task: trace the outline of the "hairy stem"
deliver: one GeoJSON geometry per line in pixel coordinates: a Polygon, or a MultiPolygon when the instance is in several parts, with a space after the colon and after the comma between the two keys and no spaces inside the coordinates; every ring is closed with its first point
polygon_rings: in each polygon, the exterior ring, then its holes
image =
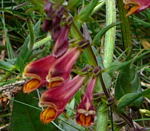
{"type": "Polygon", "coordinates": [[[132,42],[131,33],[129,21],[127,16],[126,15],[127,12],[126,11],[124,8],[124,5],[122,0],[117,0],[118,7],[119,13],[121,24],[121,29],[123,40],[124,46],[127,52],[128,57],[129,56],[131,52],[132,48],[132,42]]]}
{"type": "MultiPolygon", "coordinates": [[[[115,40],[116,31],[116,27],[114,27],[112,28],[106,32],[105,38],[104,49],[104,66],[105,68],[109,67],[109,66],[111,63],[113,59],[113,55],[115,40]]],[[[115,0],[106,0],[106,24],[107,26],[113,23],[116,23],[116,7],[115,0]]]]}
{"type": "Polygon", "coordinates": [[[98,114],[96,127],[96,131],[108,131],[107,124],[108,126],[108,108],[106,104],[102,104],[102,106],[101,104],[98,110],[98,114]]]}

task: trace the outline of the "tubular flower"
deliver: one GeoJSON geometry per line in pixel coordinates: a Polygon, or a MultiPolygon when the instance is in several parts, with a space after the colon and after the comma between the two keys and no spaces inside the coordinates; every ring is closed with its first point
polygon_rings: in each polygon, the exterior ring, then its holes
{"type": "Polygon", "coordinates": [[[48,87],[51,88],[49,87],[53,87],[61,84],[61,83],[69,78],[71,71],[72,68],[75,63],[81,52],[82,51],[78,48],[71,48],[73,49],[69,49],[63,56],[59,58],[57,62],[54,64],[53,68],[50,68],[49,70],[49,74],[48,72],[47,78],[46,78],[49,83],[48,87]]]}
{"type": "Polygon", "coordinates": [[[150,0],[123,0],[124,3],[126,8],[130,10],[128,11],[127,16],[128,16],[134,13],[139,12],[145,9],[150,7],[150,0]]]}
{"type": "Polygon", "coordinates": [[[86,91],[77,109],[77,113],[76,118],[77,123],[81,125],[82,126],[86,126],[84,127],[90,126],[94,123],[95,113],[96,115],[95,109],[92,102],[93,98],[93,95],[92,95],[94,87],[96,82],[96,78],[92,78],[94,79],[90,79],[90,80],[87,87],[86,91]]]}
{"type": "Polygon", "coordinates": [[[52,37],[54,41],[56,41],[59,35],[59,33],[61,30],[61,28],[60,23],[61,23],[64,12],[64,7],[62,6],[56,7],[50,2],[46,2],[44,10],[47,16],[47,19],[44,21],[43,26],[43,31],[47,32],[48,31],[52,31],[52,37]]]}
{"type": "Polygon", "coordinates": [[[42,94],[41,98],[40,105],[44,107],[48,107],[42,112],[41,111],[40,118],[43,123],[48,123],[52,121],[58,117],[64,111],[65,107],[69,101],[70,101],[74,94],[78,91],[82,84],[85,78],[86,77],[82,77],[78,75],[72,79],[67,81],[61,85],[53,88],[51,88],[47,91],[42,94]]]}
{"type": "Polygon", "coordinates": [[[65,21],[66,24],[61,25],[61,22],[65,20],[63,17],[64,11],[64,7],[62,6],[57,6],[57,7],[51,3],[50,2],[46,2],[45,7],[44,9],[46,13],[48,18],[44,21],[43,26],[43,30],[47,32],[47,31],[51,31],[52,39],[54,40],[55,44],[53,52],[53,54],[55,57],[59,57],[61,56],[67,51],[69,43],[68,40],[68,35],[70,28],[70,23],[71,25],[70,21],[67,21],[71,19],[69,19],[65,21]]]}
{"type": "Polygon", "coordinates": [[[32,77],[32,79],[30,80],[24,85],[23,90],[24,93],[29,93],[43,85],[46,85],[47,81],[46,83],[46,77],[48,74],[49,69],[51,68],[56,61],[56,58],[55,57],[50,55],[50,56],[45,57],[38,60],[32,62],[27,65],[24,70],[24,74],[23,75],[27,77],[32,77]]]}
{"type": "Polygon", "coordinates": [[[53,55],[56,57],[60,57],[61,56],[67,51],[69,43],[68,40],[68,35],[70,27],[66,25],[67,26],[62,27],[59,33],[59,36],[58,36],[56,41],[55,44],[53,51],[53,55]]]}
{"type": "Polygon", "coordinates": [[[71,48],[73,49],[69,49],[62,57],[56,59],[55,57],[51,55],[44,58],[42,58],[36,61],[34,61],[28,64],[25,68],[24,72],[24,76],[29,77],[31,77],[34,78],[30,80],[24,85],[23,90],[24,93],[29,93],[38,88],[42,86],[48,85],[48,87],[53,87],[58,85],[62,83],[63,81],[68,79],[72,68],[76,61],[80,53],[80,50],[77,48],[71,48]]]}

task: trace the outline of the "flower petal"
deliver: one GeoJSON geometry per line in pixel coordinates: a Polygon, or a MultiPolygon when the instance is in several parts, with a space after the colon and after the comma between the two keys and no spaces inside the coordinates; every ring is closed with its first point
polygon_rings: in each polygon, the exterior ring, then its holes
{"type": "Polygon", "coordinates": [[[49,90],[47,91],[42,94],[40,104],[42,105],[46,105],[48,106],[50,102],[50,105],[52,105],[52,103],[57,106],[57,109],[61,109],[73,96],[81,86],[83,82],[84,78],[85,77],[77,76],[71,80],[69,80],[59,86],[47,89],[49,90]]]}
{"type": "Polygon", "coordinates": [[[53,55],[58,58],[59,57],[61,56],[67,51],[69,43],[68,40],[69,26],[65,25],[67,26],[61,27],[61,29],[59,35],[57,38],[53,51],[53,55]]]}
{"type": "Polygon", "coordinates": [[[41,112],[40,116],[40,120],[44,123],[48,123],[52,121],[56,118],[57,114],[56,110],[53,108],[49,107],[46,109],[42,112],[41,112]]]}
{"type": "Polygon", "coordinates": [[[69,78],[71,71],[72,68],[80,54],[81,51],[77,48],[73,48],[69,50],[63,55],[63,56],[58,59],[54,66],[54,68],[50,68],[49,73],[47,77],[47,81],[52,82],[50,81],[54,82],[55,78],[62,80],[67,80],[69,78]]]}
{"type": "Polygon", "coordinates": [[[46,107],[44,106],[49,107],[54,108],[56,112],[56,116],[60,115],[64,110],[67,103],[70,101],[74,94],[78,91],[82,84],[85,78],[80,76],[76,76],[74,79],[70,80],[67,81],[60,86],[52,88],[51,88],[47,91],[42,94],[40,102],[40,105],[46,107]]]}
{"type": "Polygon", "coordinates": [[[56,60],[56,58],[54,56],[50,55],[48,56],[47,56],[38,60],[32,62],[28,64],[25,68],[24,72],[24,76],[31,77],[39,79],[43,79],[45,80],[49,70],[54,64],[56,60]]]}
{"type": "Polygon", "coordinates": [[[127,8],[130,8],[127,14],[127,16],[131,15],[132,14],[143,10],[150,7],[150,1],[148,0],[123,0],[124,3],[127,8]],[[131,8],[129,7],[132,6],[131,8]]]}
{"type": "Polygon", "coordinates": [[[83,114],[79,114],[77,118],[76,119],[77,123],[81,125],[81,126],[85,126],[86,127],[91,126],[94,122],[94,116],[92,115],[87,115],[87,116],[83,114]]]}
{"type": "Polygon", "coordinates": [[[93,96],[92,94],[93,92],[94,87],[96,82],[96,78],[91,78],[93,79],[90,79],[85,93],[77,109],[76,119],[77,123],[81,125],[82,126],[89,126],[93,124],[94,123],[95,113],[96,115],[95,109],[92,102],[93,96]]]}
{"type": "Polygon", "coordinates": [[[41,84],[40,80],[36,79],[33,79],[29,80],[25,85],[24,83],[23,90],[24,93],[29,93],[33,91],[34,90],[35,90],[41,86],[41,84]]]}

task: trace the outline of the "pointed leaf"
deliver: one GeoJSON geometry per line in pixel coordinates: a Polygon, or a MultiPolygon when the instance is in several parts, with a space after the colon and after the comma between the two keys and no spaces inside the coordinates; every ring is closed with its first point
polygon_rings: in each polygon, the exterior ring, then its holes
{"type": "Polygon", "coordinates": [[[0,69],[6,70],[7,71],[11,71],[14,67],[14,65],[9,62],[3,61],[1,59],[0,64],[0,69]]]}
{"type": "Polygon", "coordinates": [[[150,89],[148,89],[140,93],[129,93],[120,98],[118,102],[117,107],[119,111],[123,112],[123,110],[125,107],[130,105],[134,102],[141,97],[144,97],[142,96],[146,97],[150,95],[150,89]]]}
{"type": "MultiPolygon", "coordinates": [[[[31,56],[32,52],[32,48],[30,48],[30,38],[28,34],[27,38],[26,38],[24,43],[20,49],[20,52],[17,58],[16,62],[16,66],[19,71],[22,72],[24,68],[27,61],[29,61],[29,57],[31,56]]],[[[39,35],[39,33],[41,21],[40,20],[35,24],[34,28],[34,32],[35,38],[39,35]]]]}
{"type": "Polygon", "coordinates": [[[92,12],[98,1],[99,0],[92,0],[86,7],[82,9],[77,17],[77,19],[81,21],[85,21],[91,16],[92,12]]]}
{"type": "Polygon", "coordinates": [[[6,45],[8,56],[8,58],[13,59],[15,56],[13,49],[8,36],[7,29],[5,33],[6,33],[6,45]]]}
{"type": "Polygon", "coordinates": [[[118,25],[119,24],[121,23],[114,23],[112,24],[111,24],[105,27],[97,33],[93,40],[93,44],[95,45],[99,45],[100,43],[100,41],[102,37],[107,31],[113,27],[118,25]]]}

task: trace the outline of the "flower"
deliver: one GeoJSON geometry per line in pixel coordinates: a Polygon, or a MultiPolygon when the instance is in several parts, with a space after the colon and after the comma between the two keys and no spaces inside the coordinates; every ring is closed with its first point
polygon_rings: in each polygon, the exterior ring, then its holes
{"type": "Polygon", "coordinates": [[[44,22],[42,27],[44,32],[51,31],[52,33],[52,37],[54,41],[56,41],[61,31],[61,28],[60,23],[61,23],[64,12],[64,7],[62,6],[56,6],[51,3],[52,2],[47,2],[47,0],[45,6],[44,10],[47,16],[46,20],[44,22]]]}
{"type": "Polygon", "coordinates": [[[139,12],[145,9],[150,7],[150,0],[123,0],[124,3],[126,8],[130,10],[128,12],[127,15],[128,16],[134,13],[139,12]],[[129,7],[132,6],[131,8],[129,7]]]}
{"type": "Polygon", "coordinates": [[[93,79],[90,79],[88,84],[87,87],[86,91],[77,109],[76,120],[76,122],[82,126],[86,126],[84,127],[90,126],[94,123],[95,113],[96,115],[95,109],[92,102],[93,98],[93,95],[92,95],[94,87],[96,82],[96,78],[91,78],[93,79]]]}
{"type": "Polygon", "coordinates": [[[47,56],[38,60],[34,61],[30,63],[25,67],[23,75],[27,77],[31,77],[33,78],[26,83],[25,84],[23,87],[23,92],[25,93],[29,93],[38,88],[42,86],[42,85],[46,85],[47,81],[46,83],[46,77],[48,74],[49,69],[51,68],[56,61],[56,58],[54,56],[50,55],[48,56],[47,56]]]}
{"type": "Polygon", "coordinates": [[[67,51],[69,44],[68,38],[68,34],[70,30],[70,26],[72,21],[72,19],[63,17],[64,13],[64,7],[59,5],[59,6],[54,5],[50,2],[46,1],[45,7],[44,10],[47,15],[47,17],[43,24],[43,31],[48,32],[46,31],[51,31],[51,35],[53,40],[54,40],[55,43],[53,51],[53,55],[56,57],[60,57],[61,56],[67,51]]]}
{"type": "Polygon", "coordinates": [[[24,76],[29,77],[33,78],[30,80],[24,85],[23,90],[24,93],[29,93],[38,88],[42,86],[44,86],[53,87],[58,85],[69,78],[71,70],[77,59],[80,53],[81,52],[79,48],[71,48],[73,49],[69,49],[62,57],[58,58],[57,58],[52,55],[50,55],[46,57],[40,59],[32,62],[28,64],[25,68],[24,72],[24,76]]]}
{"type": "Polygon", "coordinates": [[[70,28],[67,24],[66,26],[62,27],[61,28],[59,34],[59,36],[57,37],[53,51],[53,55],[56,57],[60,57],[61,56],[67,51],[69,43],[68,40],[68,35],[70,28]]]}
{"type": "Polygon", "coordinates": [[[72,68],[75,63],[81,52],[82,51],[78,48],[73,48],[69,50],[63,55],[63,56],[59,58],[57,62],[54,64],[53,68],[51,68],[50,67],[49,72],[47,76],[47,80],[49,83],[48,87],[51,88],[49,87],[53,87],[57,85],[58,85],[69,78],[71,71],[72,68]]]}
{"type": "Polygon", "coordinates": [[[41,106],[46,107],[48,107],[42,112],[41,112],[40,116],[40,120],[44,123],[48,123],[52,121],[62,113],[63,113],[64,109],[65,109],[66,105],[71,99],[77,91],[78,91],[82,84],[85,78],[86,77],[83,77],[78,75],[71,80],[66,81],[66,82],[59,86],[48,89],[48,91],[44,92],[41,97],[40,104],[41,106]]]}

